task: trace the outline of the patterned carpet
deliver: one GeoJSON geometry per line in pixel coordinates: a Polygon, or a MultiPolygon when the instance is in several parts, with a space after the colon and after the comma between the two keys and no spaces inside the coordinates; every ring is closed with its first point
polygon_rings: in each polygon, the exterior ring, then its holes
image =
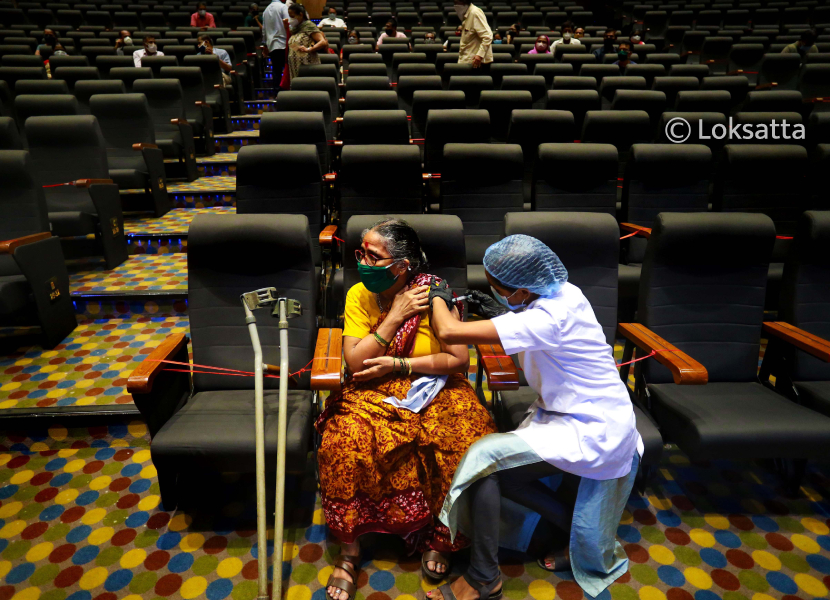
{"type": "MultiPolygon", "coordinates": [[[[186,495],[176,512],[163,510],[144,423],[76,430],[55,426],[48,431],[5,434],[0,453],[0,599],[101,600],[152,598],[193,598],[251,600],[256,596],[256,547],[254,530],[253,483],[247,476],[193,477],[187,480],[186,495]]],[[[600,596],[605,600],[790,600],[826,597],[830,583],[830,478],[813,469],[799,499],[781,497],[775,477],[752,465],[717,462],[693,465],[678,451],[668,451],[658,475],[644,498],[633,494],[617,532],[631,560],[630,571],[600,596]]],[[[286,600],[325,600],[324,585],[339,547],[327,536],[312,476],[287,482],[291,501],[285,547],[286,600]]],[[[365,539],[357,600],[414,600],[430,587],[420,579],[418,556],[406,556],[400,539],[373,534],[365,539]]],[[[584,594],[573,581],[540,570],[532,557],[502,556],[505,596],[510,600],[579,600],[584,594]]],[[[544,548],[545,531],[537,531],[536,548],[544,548]]],[[[454,565],[457,572],[466,559],[462,552],[454,565]]]]}
{"type": "Polygon", "coordinates": [[[196,214],[214,214],[218,212],[236,214],[235,206],[214,206],[212,207],[188,208],[174,208],[163,216],[158,218],[147,216],[130,216],[125,218],[125,232],[128,237],[145,236],[186,236],[191,222],[196,214]]]}
{"type": "Polygon", "coordinates": [[[112,270],[107,270],[103,262],[89,266],[90,268],[72,273],[70,277],[70,289],[73,296],[81,294],[109,294],[122,296],[139,293],[187,293],[187,255],[183,253],[147,255],[131,256],[128,260],[112,270]]]}

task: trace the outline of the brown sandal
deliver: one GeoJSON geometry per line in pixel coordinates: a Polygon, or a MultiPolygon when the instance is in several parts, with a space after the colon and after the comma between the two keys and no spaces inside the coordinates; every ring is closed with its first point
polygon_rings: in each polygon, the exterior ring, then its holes
{"type": "MultiPolygon", "coordinates": [[[[357,566],[359,562],[359,556],[342,555],[335,562],[335,568],[339,568],[345,571],[352,577],[353,581],[334,577],[333,573],[329,578],[326,585],[326,591],[330,587],[334,587],[348,594],[348,600],[354,600],[356,596],[357,588],[356,584],[358,579],[357,574],[357,566]]],[[[331,600],[331,595],[327,592],[327,597],[331,600]]]]}
{"type": "Polygon", "coordinates": [[[422,556],[422,571],[425,577],[426,577],[433,581],[440,581],[444,579],[448,576],[450,568],[450,563],[448,558],[445,554],[432,550],[426,550],[422,556]],[[446,571],[442,573],[431,571],[427,566],[427,562],[431,561],[446,566],[446,571]]]}
{"type": "Polygon", "coordinates": [[[547,567],[545,563],[545,559],[537,559],[537,564],[543,569],[549,572],[554,572],[571,570],[571,565],[569,551],[569,546],[551,554],[552,558],[553,566],[552,568],[547,567]]]}

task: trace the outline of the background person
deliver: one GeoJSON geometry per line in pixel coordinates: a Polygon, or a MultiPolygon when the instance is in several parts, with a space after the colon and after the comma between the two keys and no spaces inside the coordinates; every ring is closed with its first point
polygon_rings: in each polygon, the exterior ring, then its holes
{"type": "Polygon", "coordinates": [[[632,50],[631,45],[628,41],[623,40],[619,44],[617,54],[618,60],[612,64],[619,66],[621,72],[624,72],[625,67],[630,64],[638,64],[631,59],[632,50]]]}
{"type": "MultiPolygon", "coordinates": [[[[124,55],[125,51],[125,46],[132,46],[133,43],[130,32],[127,30],[121,30],[119,33],[119,38],[116,40],[115,45],[116,53],[119,55],[124,55]]],[[[128,55],[132,53],[132,51],[127,49],[128,55]]]]}
{"type": "Polygon", "coordinates": [[[56,32],[49,28],[43,30],[43,43],[37,46],[35,53],[36,56],[40,56],[44,54],[50,54],[54,53],[56,46],[59,45],[58,36],[56,32]]]}
{"type": "Polygon", "coordinates": [[[548,36],[544,35],[539,35],[536,40],[534,48],[529,51],[528,50],[528,54],[551,54],[550,45],[550,40],[548,36]]]}
{"type": "Polygon", "coordinates": [[[385,25],[384,30],[380,35],[377,42],[377,47],[381,46],[385,38],[406,38],[406,36],[403,32],[399,32],[397,28],[397,20],[393,17],[387,21],[385,25]]]}
{"type": "Polygon", "coordinates": [[[262,23],[260,19],[260,15],[257,3],[254,3],[250,5],[248,14],[245,17],[243,25],[246,27],[257,27],[262,28],[262,23]]]}
{"type": "Polygon", "coordinates": [[[815,46],[816,36],[815,31],[811,30],[806,30],[801,33],[800,39],[793,43],[788,45],[782,50],[781,54],[797,53],[803,57],[809,53],[814,53],[818,52],[818,48],[815,46]]]}
{"type": "Polygon", "coordinates": [[[448,36],[447,40],[443,44],[445,51],[448,51],[451,41],[460,41],[461,36],[463,31],[463,26],[459,25],[456,29],[453,36],[448,36]]]}
{"type": "Polygon", "coordinates": [[[610,27],[605,30],[602,46],[593,50],[592,54],[597,58],[597,62],[601,64],[603,61],[606,55],[610,56],[614,54],[614,46],[617,40],[616,29],[612,27],[610,27]]]}
{"type": "Polygon", "coordinates": [[[481,9],[472,4],[470,0],[454,0],[454,8],[462,24],[461,43],[459,49],[459,64],[472,64],[473,68],[480,68],[482,64],[488,65],[493,62],[493,56],[492,47],[493,35],[484,13],[481,9]]]}
{"type": "Polygon", "coordinates": [[[198,2],[196,12],[192,14],[190,26],[193,27],[198,27],[204,29],[216,27],[214,17],[211,13],[207,12],[207,5],[203,2],[198,2]]]}
{"type": "Polygon", "coordinates": [[[563,24],[562,29],[562,38],[558,39],[553,42],[553,46],[560,44],[566,44],[581,45],[581,42],[577,39],[574,38],[574,30],[573,25],[569,20],[563,24]]]}
{"type": "Polygon", "coordinates": [[[289,17],[285,3],[280,0],[273,0],[264,11],[262,19],[263,25],[263,41],[265,45],[264,56],[270,57],[273,71],[273,81],[281,81],[286,62],[286,51],[287,37],[285,24],[289,17]]]}
{"type": "Polygon", "coordinates": [[[289,18],[288,23],[291,34],[288,44],[289,49],[288,62],[290,80],[296,78],[301,65],[310,65],[321,64],[318,52],[325,51],[328,47],[328,42],[317,26],[309,19],[306,9],[300,4],[295,3],[288,7],[289,18]]]}
{"type": "Polygon", "coordinates": [[[143,38],[143,48],[136,50],[133,54],[134,63],[137,68],[142,66],[141,62],[144,56],[164,56],[163,52],[159,51],[156,44],[156,40],[154,36],[150,35],[143,38]]]}
{"type": "Polygon", "coordinates": [[[643,32],[640,30],[633,30],[630,35],[629,39],[631,46],[634,46],[644,44],[643,37],[643,32]]]}
{"type": "Polygon", "coordinates": [[[338,28],[346,28],[346,23],[340,18],[338,16],[336,7],[329,7],[326,18],[322,19],[319,24],[320,27],[324,26],[338,28]]]}
{"type": "Polygon", "coordinates": [[[222,77],[225,85],[232,85],[232,80],[229,73],[233,68],[229,54],[224,50],[220,48],[214,48],[210,34],[203,33],[198,36],[198,45],[197,47],[199,54],[214,55],[218,57],[220,66],[222,70],[222,77]]]}

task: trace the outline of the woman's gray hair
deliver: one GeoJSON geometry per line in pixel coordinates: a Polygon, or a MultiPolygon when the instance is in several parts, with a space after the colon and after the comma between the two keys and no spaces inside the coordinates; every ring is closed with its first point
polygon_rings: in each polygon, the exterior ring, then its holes
{"type": "Polygon", "coordinates": [[[367,232],[374,231],[380,236],[386,249],[392,258],[400,260],[407,259],[413,274],[425,272],[429,267],[426,255],[422,249],[417,232],[404,220],[388,217],[377,222],[362,232],[361,237],[361,244],[367,232]]]}

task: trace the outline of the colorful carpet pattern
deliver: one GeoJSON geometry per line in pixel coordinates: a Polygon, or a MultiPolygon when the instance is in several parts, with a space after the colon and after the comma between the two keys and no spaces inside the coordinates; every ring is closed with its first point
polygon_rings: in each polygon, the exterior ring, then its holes
{"type": "Polygon", "coordinates": [[[73,333],[53,350],[44,350],[38,346],[23,347],[0,360],[0,409],[46,408],[54,406],[72,406],[132,404],[132,398],[126,391],[126,379],[139,362],[170,334],[189,331],[189,321],[181,313],[169,312],[152,314],[158,306],[153,303],[137,302],[132,308],[129,303],[121,302],[116,308],[118,314],[107,314],[101,319],[83,319],[73,333]]]}
{"type": "Polygon", "coordinates": [[[191,222],[197,214],[236,214],[235,206],[214,206],[212,207],[186,208],[174,208],[163,216],[158,218],[147,216],[133,216],[125,218],[125,232],[128,237],[151,236],[186,236],[191,222]]]}
{"type": "MultiPolygon", "coordinates": [[[[56,425],[48,431],[3,436],[0,458],[0,600],[102,600],[160,598],[253,600],[256,595],[256,539],[253,529],[252,481],[238,476],[202,478],[193,484],[203,495],[202,505],[180,506],[176,512],[163,510],[143,422],[73,431],[56,425]]],[[[790,600],[827,597],[830,584],[830,477],[812,469],[799,499],[781,497],[776,477],[752,465],[721,462],[690,464],[683,454],[671,449],[645,496],[632,495],[617,532],[630,560],[630,570],[599,597],[604,600],[790,600]]],[[[289,483],[290,507],[283,570],[286,600],[325,600],[324,586],[339,548],[336,542],[328,538],[312,475],[289,483]]],[[[399,539],[376,535],[365,538],[356,600],[413,600],[432,587],[421,580],[418,556],[406,556],[399,539]]],[[[505,596],[510,600],[579,600],[585,596],[572,580],[542,571],[531,556],[501,556],[505,596]]],[[[454,571],[460,571],[466,559],[463,553],[457,558],[454,571]]]]}
{"type": "Polygon", "coordinates": [[[187,293],[187,255],[183,253],[146,255],[131,256],[128,260],[112,270],[107,270],[102,261],[91,269],[75,272],[70,277],[70,290],[73,295],[104,294],[121,295],[156,293],[187,293]]]}

